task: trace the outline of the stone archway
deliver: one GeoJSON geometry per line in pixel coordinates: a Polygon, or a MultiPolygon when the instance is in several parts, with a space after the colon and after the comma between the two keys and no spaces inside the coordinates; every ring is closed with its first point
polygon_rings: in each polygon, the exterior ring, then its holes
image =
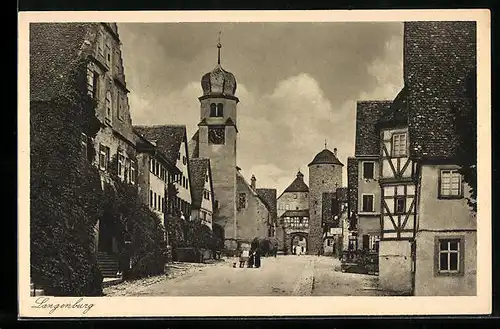
{"type": "Polygon", "coordinates": [[[290,246],[289,244],[290,249],[289,249],[291,254],[296,254],[300,251],[301,254],[306,254],[309,248],[308,234],[303,232],[294,232],[290,233],[290,246]],[[295,245],[295,250],[294,248],[295,245]]]}

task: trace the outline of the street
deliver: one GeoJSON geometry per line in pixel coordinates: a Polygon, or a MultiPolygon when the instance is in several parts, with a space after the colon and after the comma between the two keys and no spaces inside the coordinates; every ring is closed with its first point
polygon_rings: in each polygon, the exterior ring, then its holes
{"type": "Polygon", "coordinates": [[[298,256],[263,257],[261,268],[232,268],[233,263],[238,259],[225,259],[225,261],[211,264],[173,263],[170,274],[141,280],[127,282],[104,289],[106,296],[377,296],[390,294],[377,288],[378,276],[340,272],[340,260],[331,257],[302,255],[298,256]]]}

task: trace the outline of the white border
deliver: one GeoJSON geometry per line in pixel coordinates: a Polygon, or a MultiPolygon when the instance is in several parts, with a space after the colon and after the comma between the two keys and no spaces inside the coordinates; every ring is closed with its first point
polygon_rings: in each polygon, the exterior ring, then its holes
{"type": "MultiPolygon", "coordinates": [[[[491,93],[490,78],[491,63],[490,52],[490,10],[476,9],[462,10],[358,10],[324,11],[167,11],[106,12],[19,12],[18,32],[18,66],[18,219],[19,314],[23,317],[111,317],[200,316],[288,316],[313,315],[418,315],[487,314],[491,312],[492,277],[491,270],[491,144],[490,97],[491,93]],[[94,303],[93,309],[86,314],[77,309],[58,309],[54,314],[31,308],[36,297],[29,297],[29,190],[29,37],[29,22],[63,22],[102,21],[123,22],[350,22],[373,21],[399,22],[413,21],[477,20],[478,120],[478,181],[478,195],[481,200],[478,209],[477,251],[478,255],[477,272],[477,296],[473,297],[106,297],[84,298],[84,303],[94,303]]],[[[76,298],[51,298],[52,303],[75,302],[76,298]]]]}

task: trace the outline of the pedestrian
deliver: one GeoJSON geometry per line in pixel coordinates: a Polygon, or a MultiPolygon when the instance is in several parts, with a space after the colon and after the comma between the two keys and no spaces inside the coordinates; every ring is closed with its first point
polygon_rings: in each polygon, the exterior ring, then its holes
{"type": "Polygon", "coordinates": [[[239,267],[242,268],[244,267],[245,263],[249,258],[249,251],[247,249],[243,249],[241,252],[239,262],[239,267]]]}
{"type": "Polygon", "coordinates": [[[248,268],[252,268],[254,266],[255,256],[255,252],[253,251],[251,251],[249,257],[247,265],[248,268]]]}
{"type": "Polygon", "coordinates": [[[261,266],[261,255],[259,250],[257,249],[254,254],[255,260],[255,266],[256,268],[260,268],[261,266]]]}

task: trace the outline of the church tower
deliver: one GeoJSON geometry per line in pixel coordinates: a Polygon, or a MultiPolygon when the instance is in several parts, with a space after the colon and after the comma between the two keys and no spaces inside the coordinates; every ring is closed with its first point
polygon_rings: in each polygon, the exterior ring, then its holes
{"type": "Polygon", "coordinates": [[[326,148],[325,142],[325,148],[315,156],[312,162],[308,165],[309,169],[309,241],[308,254],[316,254],[320,251],[323,244],[322,211],[322,197],[324,192],[335,192],[337,188],[342,187],[342,168],[344,165],[337,159],[337,149],[335,148],[333,152],[326,148]]]}
{"type": "Polygon", "coordinates": [[[237,120],[237,104],[239,100],[235,95],[237,84],[233,74],[223,69],[221,65],[221,47],[220,40],[217,45],[218,51],[218,59],[216,67],[210,72],[202,76],[201,83],[203,94],[199,99],[200,103],[200,117],[198,142],[199,148],[199,158],[210,158],[214,190],[215,204],[219,216],[213,220],[224,228],[224,236],[226,248],[235,249],[237,236],[236,227],[236,144],[238,131],[236,126],[237,120]]]}

